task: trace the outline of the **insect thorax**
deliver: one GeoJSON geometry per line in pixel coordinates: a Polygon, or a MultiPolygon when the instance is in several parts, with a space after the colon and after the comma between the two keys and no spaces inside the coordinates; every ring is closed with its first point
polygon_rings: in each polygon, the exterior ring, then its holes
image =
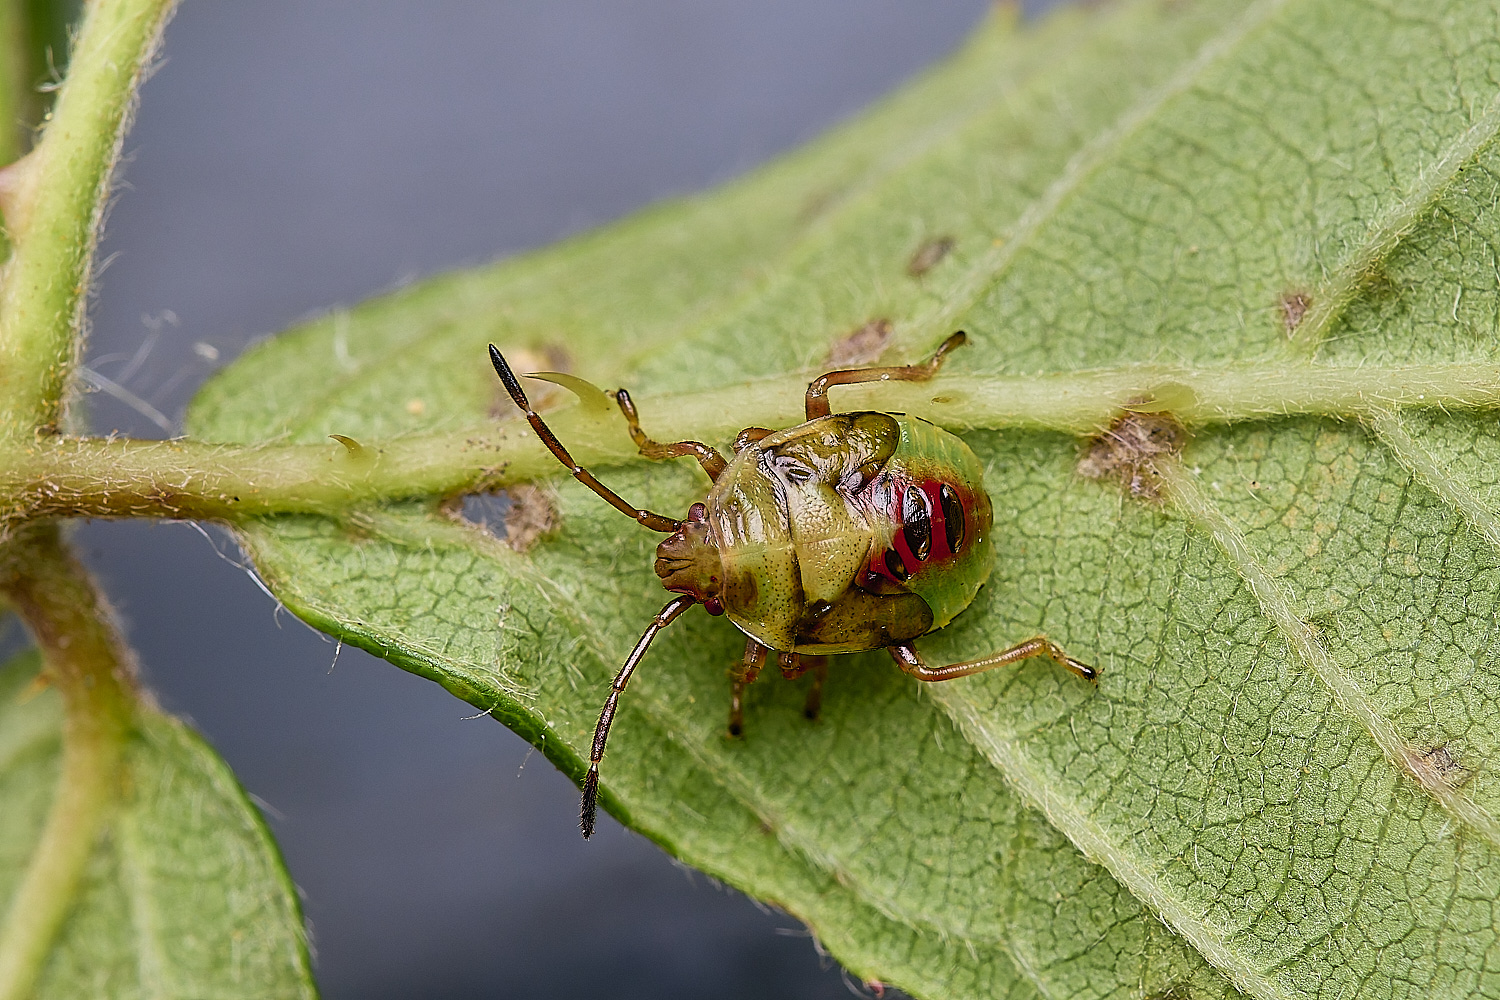
{"type": "Polygon", "coordinates": [[[866,412],[831,415],[773,434],[739,451],[710,494],[707,514],[722,572],[720,594],[726,614],[740,629],[772,649],[812,653],[848,652],[899,644],[946,624],[973,599],[991,566],[990,503],[982,485],[982,467],[963,441],[925,421],[898,414],[866,412]]]}

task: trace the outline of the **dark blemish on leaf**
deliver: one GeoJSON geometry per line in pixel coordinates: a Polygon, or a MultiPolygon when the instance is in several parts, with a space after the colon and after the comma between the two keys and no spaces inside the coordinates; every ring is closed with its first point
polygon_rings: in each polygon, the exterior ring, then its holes
{"type": "Polygon", "coordinates": [[[538,541],[555,533],[560,526],[561,520],[557,494],[550,487],[533,484],[521,484],[508,490],[511,502],[510,510],[505,517],[506,542],[514,551],[527,552],[538,541]]]}
{"type": "Polygon", "coordinates": [[[1282,293],[1278,301],[1278,308],[1281,321],[1285,331],[1289,335],[1295,331],[1312,304],[1312,298],[1306,293],[1301,291],[1282,293]]]}
{"type": "Polygon", "coordinates": [[[878,359],[891,339],[894,328],[890,320],[878,317],[867,322],[862,326],[844,336],[834,343],[825,360],[826,364],[838,366],[871,364],[878,359]]]}
{"type": "Polygon", "coordinates": [[[447,516],[484,532],[517,552],[527,552],[540,540],[555,533],[561,522],[556,493],[550,488],[533,484],[520,484],[501,491],[469,493],[443,500],[438,509],[447,516]]]}
{"type": "Polygon", "coordinates": [[[913,278],[920,278],[943,260],[956,247],[956,241],[951,237],[943,236],[927,240],[916,250],[907,263],[906,273],[913,278]]]}
{"type": "Polygon", "coordinates": [[[1472,772],[1458,763],[1448,745],[1437,745],[1421,750],[1406,753],[1408,765],[1419,782],[1427,788],[1439,787],[1456,788],[1462,785],[1472,776],[1472,772]]]}
{"type": "Polygon", "coordinates": [[[1154,501],[1160,499],[1160,481],[1153,464],[1162,458],[1179,456],[1187,438],[1187,431],[1171,412],[1137,412],[1128,410],[1106,430],[1089,441],[1077,465],[1078,474],[1090,479],[1115,479],[1123,485],[1132,497],[1154,501]]]}
{"type": "MultiPolygon", "coordinates": [[[[508,349],[503,352],[517,374],[546,371],[572,373],[573,366],[570,354],[561,345],[546,345],[533,349],[508,349]]],[[[534,407],[539,411],[569,398],[569,393],[561,387],[537,382],[527,384],[527,392],[534,407]]],[[[510,419],[519,415],[515,405],[500,383],[495,382],[487,415],[492,419],[510,419]]]]}

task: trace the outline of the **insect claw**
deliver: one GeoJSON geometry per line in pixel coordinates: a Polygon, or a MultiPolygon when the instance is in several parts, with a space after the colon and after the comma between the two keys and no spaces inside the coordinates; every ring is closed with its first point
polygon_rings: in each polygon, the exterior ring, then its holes
{"type": "Polygon", "coordinates": [[[1099,672],[1096,668],[1070,657],[1065,656],[1066,666],[1084,679],[1097,684],[1099,672]]]}

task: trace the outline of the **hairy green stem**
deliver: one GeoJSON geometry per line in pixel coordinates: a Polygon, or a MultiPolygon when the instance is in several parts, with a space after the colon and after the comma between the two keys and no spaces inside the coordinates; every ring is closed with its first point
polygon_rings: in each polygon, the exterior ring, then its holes
{"type": "MultiPolygon", "coordinates": [[[[521,421],[512,420],[467,431],[412,436],[388,441],[248,446],[197,442],[45,437],[15,450],[0,470],[0,521],[42,516],[132,516],[233,520],[277,512],[343,513],[352,505],[387,499],[430,497],[498,487],[556,472],[556,463],[521,421]]],[[[1043,376],[944,376],[927,383],[881,383],[835,389],[835,408],[910,412],[955,429],[1028,428],[1084,435],[1100,432],[1125,409],[1171,412],[1189,426],[1306,415],[1358,418],[1391,410],[1500,408],[1500,365],[1466,365],[1332,367],[1312,364],[1268,364],[1209,369],[1135,367],[1043,376]]],[[[792,376],[699,393],[644,397],[637,401],[647,431],[658,436],[724,442],[745,426],[787,426],[801,421],[805,377],[792,376]]],[[[578,461],[591,465],[619,464],[635,455],[621,419],[615,412],[573,406],[547,418],[578,461]]]]}
{"type": "Polygon", "coordinates": [[[83,568],[66,549],[55,523],[38,523],[17,532],[0,553],[0,593],[23,619],[44,658],[44,678],[61,693],[65,707],[63,758],[57,792],[39,842],[0,929],[0,1000],[19,1000],[30,995],[79,890],[86,864],[119,794],[121,762],[135,700],[130,658],[111,623],[109,611],[83,568]]]}
{"type": "Polygon", "coordinates": [[[17,158],[24,149],[22,123],[27,117],[25,113],[29,88],[27,79],[29,64],[24,0],[0,0],[0,166],[8,164],[17,158]]]}
{"type": "Polygon", "coordinates": [[[28,171],[35,180],[11,205],[7,224],[15,249],[0,282],[0,434],[23,440],[59,426],[66,391],[82,345],[85,293],[112,172],[127,125],[136,87],[172,5],[171,0],[95,0],[89,5],[75,45],[70,73],[42,139],[28,160],[28,171]]]}

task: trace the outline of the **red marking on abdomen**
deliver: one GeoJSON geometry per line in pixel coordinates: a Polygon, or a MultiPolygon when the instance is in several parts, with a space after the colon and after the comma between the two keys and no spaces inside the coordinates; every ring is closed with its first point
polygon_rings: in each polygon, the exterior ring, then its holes
{"type": "MultiPolygon", "coordinates": [[[[942,481],[929,479],[918,482],[907,480],[891,481],[890,502],[884,514],[896,527],[890,548],[873,551],[865,573],[866,582],[873,584],[883,578],[899,586],[906,584],[926,566],[947,561],[956,555],[949,546],[945,514],[941,500],[942,481]],[[919,489],[927,500],[928,520],[930,535],[928,557],[921,561],[911,549],[904,531],[905,524],[903,513],[907,490],[919,489]],[[887,563],[887,556],[893,550],[907,572],[905,581],[892,573],[887,563]]],[[[958,496],[966,524],[961,538],[973,537],[972,500],[959,486],[948,484],[958,496]]]]}

